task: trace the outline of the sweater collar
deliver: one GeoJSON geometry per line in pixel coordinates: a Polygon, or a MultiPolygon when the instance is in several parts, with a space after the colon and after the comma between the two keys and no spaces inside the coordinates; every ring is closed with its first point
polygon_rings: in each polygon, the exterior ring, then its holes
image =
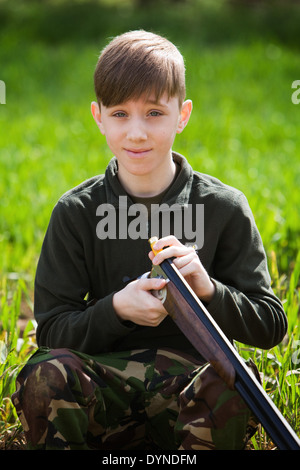
{"type": "MultiPolygon", "coordinates": [[[[176,203],[182,205],[188,204],[193,178],[193,172],[192,168],[185,157],[176,152],[172,152],[173,160],[180,165],[180,170],[177,177],[164,196],[162,202],[171,205],[176,203]]],[[[107,167],[105,174],[105,183],[107,199],[107,202],[115,207],[120,207],[123,201],[127,201],[125,205],[130,205],[134,203],[121,184],[117,176],[118,170],[118,165],[117,158],[113,156],[107,167]],[[127,200],[123,198],[118,198],[121,196],[127,196],[127,200]]]]}

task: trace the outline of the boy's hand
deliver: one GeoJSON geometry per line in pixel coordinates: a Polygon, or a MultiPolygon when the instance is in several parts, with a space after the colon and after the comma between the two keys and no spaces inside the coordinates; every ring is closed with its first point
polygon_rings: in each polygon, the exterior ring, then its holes
{"type": "Polygon", "coordinates": [[[157,290],[161,289],[165,286],[167,281],[165,279],[149,278],[142,278],[131,282],[123,289],[115,294],[113,297],[113,306],[118,317],[124,321],[131,321],[139,325],[146,326],[158,326],[167,315],[167,313],[161,301],[152,295],[151,290],[157,290]]]}
{"type": "Polygon", "coordinates": [[[165,259],[173,257],[176,259],[172,260],[174,264],[196,294],[202,301],[209,303],[212,299],[215,292],[215,287],[208,274],[204,268],[194,248],[185,246],[174,236],[168,236],[158,240],[153,247],[156,251],[163,250],[155,255],[152,251],[148,254],[154,265],[160,264],[165,259]]]}

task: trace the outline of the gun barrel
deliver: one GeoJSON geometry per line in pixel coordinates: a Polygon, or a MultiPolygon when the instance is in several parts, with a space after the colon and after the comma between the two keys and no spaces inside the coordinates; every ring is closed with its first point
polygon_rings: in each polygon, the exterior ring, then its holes
{"type": "Polygon", "coordinates": [[[277,408],[254,375],[250,371],[248,367],[202,303],[176,268],[171,259],[167,259],[154,268],[157,273],[170,280],[167,286],[167,298],[164,304],[167,311],[185,335],[205,359],[212,364],[216,371],[226,382],[230,388],[235,388],[239,393],[280,450],[300,450],[300,441],[296,434],[277,408]]]}

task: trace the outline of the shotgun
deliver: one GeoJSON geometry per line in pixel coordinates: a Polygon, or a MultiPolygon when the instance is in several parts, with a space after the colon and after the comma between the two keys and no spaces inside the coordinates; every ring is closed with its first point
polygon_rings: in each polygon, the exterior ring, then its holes
{"type": "MultiPolygon", "coordinates": [[[[179,328],[195,348],[214,368],[219,375],[226,383],[231,390],[237,390],[247,405],[252,411],[273,441],[280,450],[300,450],[300,440],[265,391],[259,381],[254,375],[202,303],[177,269],[171,259],[166,259],[160,265],[152,267],[150,277],[162,277],[168,280],[167,286],[157,294],[168,313],[179,328]]],[[[158,253],[152,248],[157,239],[157,237],[151,237],[149,241],[152,251],[158,253]]]]}

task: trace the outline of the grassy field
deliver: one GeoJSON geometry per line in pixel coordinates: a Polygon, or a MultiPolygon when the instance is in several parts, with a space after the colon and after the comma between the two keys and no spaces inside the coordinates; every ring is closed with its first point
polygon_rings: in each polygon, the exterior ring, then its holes
{"type": "MultiPolygon", "coordinates": [[[[194,107],[191,120],[183,134],[178,136],[173,148],[186,156],[196,170],[211,174],[242,190],[247,196],[265,245],[275,291],[282,300],[289,320],[289,332],[284,341],[269,352],[238,345],[242,356],[252,356],[262,374],[265,389],[300,436],[300,393],[299,386],[300,338],[299,325],[300,227],[299,204],[300,168],[300,106],[292,103],[292,82],[300,78],[299,8],[290,6],[282,8],[264,6],[246,9],[237,6],[225,7],[218,1],[205,2],[189,1],[170,7],[167,1],[146,10],[135,8],[133,2],[78,2],[48,1],[43,4],[18,0],[11,2],[0,0],[0,79],[6,83],[6,104],[0,105],[0,355],[0,443],[8,448],[19,439],[21,430],[10,400],[16,373],[36,346],[32,320],[33,282],[37,258],[53,206],[61,194],[90,176],[103,172],[111,156],[91,117],[90,103],[93,99],[93,72],[98,54],[109,37],[129,29],[144,28],[166,35],[178,45],[186,60],[188,97],[193,100],[194,107]]],[[[262,429],[250,446],[254,449],[267,449],[275,447],[262,429]]]]}

